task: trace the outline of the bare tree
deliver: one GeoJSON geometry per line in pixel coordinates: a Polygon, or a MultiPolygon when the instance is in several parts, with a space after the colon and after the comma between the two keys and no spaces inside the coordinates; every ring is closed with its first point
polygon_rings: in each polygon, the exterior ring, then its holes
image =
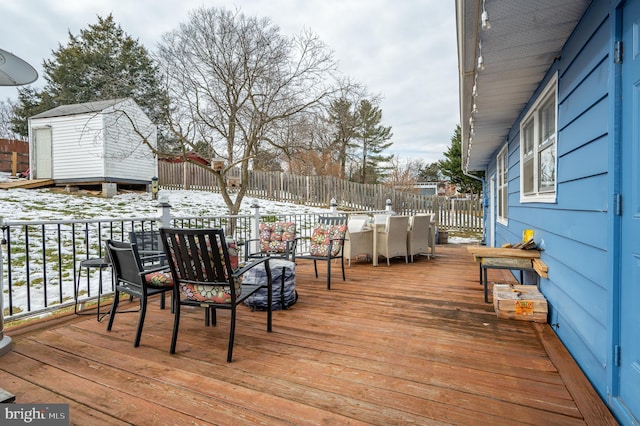
{"type": "Polygon", "coordinates": [[[292,37],[284,37],[270,20],[244,16],[241,12],[212,8],[200,8],[191,13],[188,21],[175,30],[164,35],[158,47],[159,64],[165,75],[171,102],[171,128],[184,153],[199,146],[200,154],[204,145],[212,157],[225,159],[225,168],[219,171],[210,170],[215,174],[230,214],[236,214],[246,191],[246,183],[252,158],[264,143],[281,148],[285,146],[282,136],[293,118],[301,114],[309,114],[321,106],[323,100],[334,93],[337,64],[329,50],[315,35],[308,32],[292,37]],[[226,175],[233,169],[240,169],[241,184],[234,201],[225,184],[226,175]]]}
{"type": "Polygon", "coordinates": [[[0,101],[0,138],[9,139],[18,139],[22,140],[17,133],[13,131],[12,125],[12,121],[14,116],[13,110],[14,106],[9,98],[5,101],[0,101]]]}
{"type": "Polygon", "coordinates": [[[387,179],[386,183],[393,187],[399,187],[408,190],[412,190],[413,186],[419,181],[419,174],[423,163],[421,159],[409,160],[402,163],[396,155],[391,160],[391,170],[387,179]]]}

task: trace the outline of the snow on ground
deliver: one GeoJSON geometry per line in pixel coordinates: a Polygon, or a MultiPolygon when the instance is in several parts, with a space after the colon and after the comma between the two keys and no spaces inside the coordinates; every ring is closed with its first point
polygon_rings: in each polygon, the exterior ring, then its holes
{"type": "MultiPolygon", "coordinates": [[[[0,191],[0,215],[7,220],[58,220],[112,218],[128,218],[151,217],[156,215],[158,200],[153,200],[150,193],[134,192],[120,193],[112,198],[106,198],[82,192],[68,194],[58,189],[13,189],[8,191],[0,191]]],[[[169,190],[160,190],[159,197],[166,196],[172,208],[172,215],[180,217],[197,216],[205,216],[209,217],[227,214],[226,206],[220,194],[201,191],[169,190]]],[[[295,204],[262,200],[258,200],[262,214],[306,214],[329,211],[322,209],[295,204]]],[[[250,207],[253,203],[254,197],[244,197],[239,214],[244,215],[253,213],[250,207]]],[[[479,239],[450,236],[448,242],[454,244],[468,244],[478,243],[479,239]]],[[[9,180],[9,174],[0,172],[0,182],[9,180]]]]}
{"type": "MultiPolygon", "coordinates": [[[[0,217],[10,221],[90,219],[133,218],[142,218],[157,217],[158,200],[153,200],[150,193],[138,192],[122,192],[111,198],[104,198],[91,192],[81,191],[74,193],[67,193],[59,188],[43,189],[22,189],[0,190],[0,217]]],[[[175,217],[189,217],[198,216],[211,217],[227,215],[227,209],[221,196],[215,193],[200,191],[172,190],[161,190],[158,198],[167,198],[171,208],[171,214],[175,217]]],[[[282,214],[286,215],[324,213],[330,210],[294,204],[262,200],[257,200],[262,214],[282,214]]],[[[26,302],[26,287],[14,287],[13,302],[15,306],[24,306],[26,302]]],[[[254,198],[246,197],[241,204],[240,215],[252,214],[251,206],[254,202],[254,198]]],[[[453,244],[479,243],[478,239],[454,237],[450,235],[448,241],[453,244]]],[[[31,297],[32,305],[43,306],[39,291],[32,290],[31,297]]],[[[95,271],[91,279],[92,294],[96,294],[99,271],[95,271]]],[[[0,181],[8,180],[8,173],[0,173],[0,181]]],[[[6,291],[4,295],[4,306],[9,306],[6,291]]],[[[65,295],[73,295],[73,288],[65,290],[65,295]]],[[[19,276],[15,273],[13,281],[18,280],[19,276]]],[[[37,274],[32,274],[31,279],[37,278],[37,274]]]]}
{"type": "MultiPolygon", "coordinates": [[[[54,220],[149,217],[156,215],[158,200],[153,200],[150,193],[138,192],[122,192],[111,198],[106,198],[86,192],[66,193],[58,189],[13,189],[6,191],[0,190],[0,215],[7,220],[54,220]]],[[[172,208],[172,215],[181,217],[190,216],[215,216],[227,214],[226,206],[220,194],[201,191],[161,190],[158,195],[167,198],[172,208]]],[[[311,208],[307,206],[263,200],[258,200],[262,214],[276,213],[283,214],[300,214],[329,211],[326,209],[311,208]]],[[[244,197],[239,214],[252,214],[250,207],[254,199],[244,197]]],[[[4,174],[6,180],[6,173],[0,173],[0,182],[4,174]]]]}

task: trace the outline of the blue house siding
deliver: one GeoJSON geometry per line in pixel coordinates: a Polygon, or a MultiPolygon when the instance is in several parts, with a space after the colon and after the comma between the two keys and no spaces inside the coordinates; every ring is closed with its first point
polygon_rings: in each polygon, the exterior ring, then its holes
{"type": "MultiPolygon", "coordinates": [[[[541,290],[547,298],[550,308],[550,321],[559,336],[602,397],[607,400],[607,366],[610,361],[611,344],[608,327],[611,314],[608,303],[611,299],[613,273],[609,255],[611,210],[610,182],[611,176],[609,172],[611,145],[610,126],[611,97],[609,93],[612,78],[610,67],[611,33],[608,1],[596,1],[589,9],[565,45],[558,60],[551,65],[544,80],[521,114],[521,119],[553,76],[558,72],[557,161],[557,190],[555,203],[520,203],[520,120],[515,122],[507,138],[508,148],[508,225],[495,224],[496,245],[520,240],[523,229],[534,229],[536,242],[544,247],[542,258],[549,267],[549,278],[541,280],[541,290]]],[[[496,173],[497,150],[486,171],[486,177],[496,173]]]]}

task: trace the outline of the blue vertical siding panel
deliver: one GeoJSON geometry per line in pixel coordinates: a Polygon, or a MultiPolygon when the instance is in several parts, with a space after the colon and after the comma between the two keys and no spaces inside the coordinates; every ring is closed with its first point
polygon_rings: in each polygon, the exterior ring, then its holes
{"type": "MultiPolygon", "coordinates": [[[[608,121],[608,109],[610,105],[608,101],[608,97],[602,99],[583,114],[561,130],[559,131],[558,140],[562,142],[557,145],[557,156],[561,157],[566,154],[583,146],[584,144],[600,138],[607,137],[609,128],[608,121]]],[[[559,169],[558,173],[565,171],[559,169]]]]}
{"type": "Polygon", "coordinates": [[[570,94],[559,101],[558,112],[558,128],[562,129],[569,123],[593,106],[604,97],[606,97],[609,84],[609,66],[604,57],[592,73],[588,74],[585,79],[579,82],[565,82],[561,77],[559,85],[561,87],[568,84],[573,89],[570,94]]]}
{"type": "MultiPolygon", "coordinates": [[[[584,335],[590,334],[594,327],[605,329],[607,321],[608,308],[602,301],[606,299],[607,289],[582,272],[569,267],[561,262],[551,262],[555,268],[553,274],[550,274],[550,280],[545,280],[541,283],[541,287],[549,297],[553,297],[567,306],[578,304],[586,309],[565,309],[561,312],[575,328],[583,335],[585,341],[590,342],[595,349],[594,353],[603,359],[605,356],[604,345],[599,345],[593,336],[584,337],[584,335]],[[564,284],[554,286],[553,282],[564,284]],[[565,283],[571,282],[570,286],[565,283]]],[[[605,264],[600,267],[606,268],[605,264]]]]}
{"type": "MultiPolygon", "coordinates": [[[[599,357],[593,353],[593,347],[588,345],[586,341],[581,338],[580,334],[575,331],[572,327],[574,323],[570,321],[564,316],[565,309],[556,313],[555,323],[562,324],[556,328],[556,332],[564,344],[572,354],[580,355],[580,360],[576,359],[585,374],[604,400],[607,401],[607,396],[606,384],[607,376],[606,365],[600,361],[599,357]]],[[[607,337],[598,332],[596,332],[599,341],[607,337]]],[[[598,345],[598,347],[603,347],[603,345],[598,345]]]]}
{"type": "Polygon", "coordinates": [[[562,203],[559,207],[567,206],[573,210],[585,211],[589,210],[593,211],[604,212],[608,212],[608,204],[610,197],[607,184],[608,180],[607,174],[598,174],[594,173],[593,176],[568,181],[562,184],[559,191],[558,198],[562,198],[562,203]],[[588,198],[583,195],[586,193],[590,193],[588,198]]]}
{"type": "MultiPolygon", "coordinates": [[[[608,267],[606,263],[602,263],[603,250],[596,247],[584,246],[582,243],[567,239],[543,229],[536,233],[540,240],[544,240],[544,246],[554,247],[553,252],[548,254],[545,251],[544,261],[549,267],[549,279],[541,281],[548,285],[559,285],[563,287],[569,287],[574,284],[569,280],[566,279],[569,271],[576,276],[578,281],[586,278],[594,284],[604,290],[608,290],[608,276],[607,271],[608,267]],[[578,249],[581,251],[580,257],[570,255],[578,249]],[[565,273],[555,273],[556,269],[565,273]],[[568,282],[571,284],[564,284],[568,282]]],[[[581,294],[586,290],[582,288],[576,293],[576,298],[585,298],[590,296],[581,294]]],[[[604,307],[603,299],[598,299],[596,303],[604,307]]],[[[585,304],[580,303],[581,306],[585,304]]]]}
{"type": "Polygon", "coordinates": [[[565,205],[572,206],[571,202],[576,201],[576,197],[571,195],[577,195],[581,198],[591,198],[593,194],[573,194],[564,188],[564,183],[566,182],[601,174],[606,174],[608,169],[607,165],[608,161],[609,138],[603,137],[594,141],[587,143],[580,148],[563,155],[558,154],[558,158],[557,179],[559,183],[559,188],[558,195],[567,195],[568,199],[558,197],[558,205],[562,207],[565,205]]]}
{"type": "MultiPolygon", "coordinates": [[[[571,37],[566,42],[561,54],[561,76],[564,77],[569,67],[573,64],[580,65],[572,68],[578,72],[587,73],[594,66],[589,66],[590,57],[599,62],[599,58],[608,54],[609,32],[610,28],[609,19],[609,6],[608,1],[594,0],[571,37]],[[605,40],[605,45],[592,42],[596,35],[600,37],[599,40],[605,40]],[[587,56],[583,53],[588,50],[587,56]]],[[[574,79],[567,74],[567,79],[571,80],[574,79]]],[[[578,76],[575,80],[582,80],[578,76]]]]}
{"type": "MultiPolygon", "coordinates": [[[[589,25],[582,25],[581,30],[592,34],[587,40],[581,39],[584,44],[576,45],[577,38],[568,41],[562,53],[562,58],[560,64],[560,78],[564,81],[560,84],[558,96],[561,102],[575,89],[575,85],[583,81],[598,68],[600,62],[607,57],[609,48],[609,28],[608,21],[605,16],[604,18],[591,21],[589,25]],[[588,55],[583,53],[588,51],[588,55]]],[[[579,109],[574,112],[579,113],[579,109]]],[[[566,118],[570,119],[571,115],[566,118]]]]}
{"type": "MultiPolygon", "coordinates": [[[[609,202],[609,154],[610,150],[609,123],[611,98],[608,93],[611,79],[608,56],[611,43],[610,36],[609,1],[594,1],[561,52],[560,60],[552,65],[532,98],[520,115],[522,117],[557,70],[558,76],[557,203],[520,203],[520,179],[519,120],[514,123],[508,136],[509,150],[509,226],[496,225],[496,244],[519,241],[523,228],[534,229],[537,243],[544,241],[543,260],[549,265],[549,279],[541,279],[541,289],[549,301],[552,322],[556,323],[554,329],[602,396],[606,396],[606,360],[610,346],[607,338],[608,296],[611,291],[611,266],[608,259],[609,202]]],[[[495,160],[492,158],[487,177],[495,172],[495,160]]]]}
{"type": "MultiPolygon", "coordinates": [[[[606,250],[608,238],[607,227],[607,216],[604,212],[599,212],[568,210],[559,210],[548,208],[530,209],[532,208],[522,208],[517,210],[521,218],[525,218],[522,222],[534,228],[546,227],[555,234],[564,238],[604,250],[606,250]]],[[[556,248],[547,244],[544,251],[552,251],[556,248]]],[[[580,250],[568,254],[574,256],[581,256],[580,250]]],[[[604,257],[602,262],[606,262],[606,257],[604,257]]],[[[515,233],[521,233],[521,229],[515,233]]]]}

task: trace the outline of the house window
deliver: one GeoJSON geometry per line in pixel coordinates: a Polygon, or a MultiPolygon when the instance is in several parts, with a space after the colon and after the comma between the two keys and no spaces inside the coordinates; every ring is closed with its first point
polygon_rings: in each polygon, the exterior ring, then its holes
{"type": "Polygon", "coordinates": [[[542,94],[522,121],[520,130],[521,180],[521,202],[555,202],[556,188],[556,173],[557,163],[556,159],[557,121],[557,75],[549,83],[542,94]]]}
{"type": "Polygon", "coordinates": [[[498,175],[497,184],[497,195],[498,199],[497,204],[497,221],[502,224],[507,225],[508,213],[508,158],[507,156],[508,152],[507,145],[499,152],[497,159],[497,171],[498,175]]]}

